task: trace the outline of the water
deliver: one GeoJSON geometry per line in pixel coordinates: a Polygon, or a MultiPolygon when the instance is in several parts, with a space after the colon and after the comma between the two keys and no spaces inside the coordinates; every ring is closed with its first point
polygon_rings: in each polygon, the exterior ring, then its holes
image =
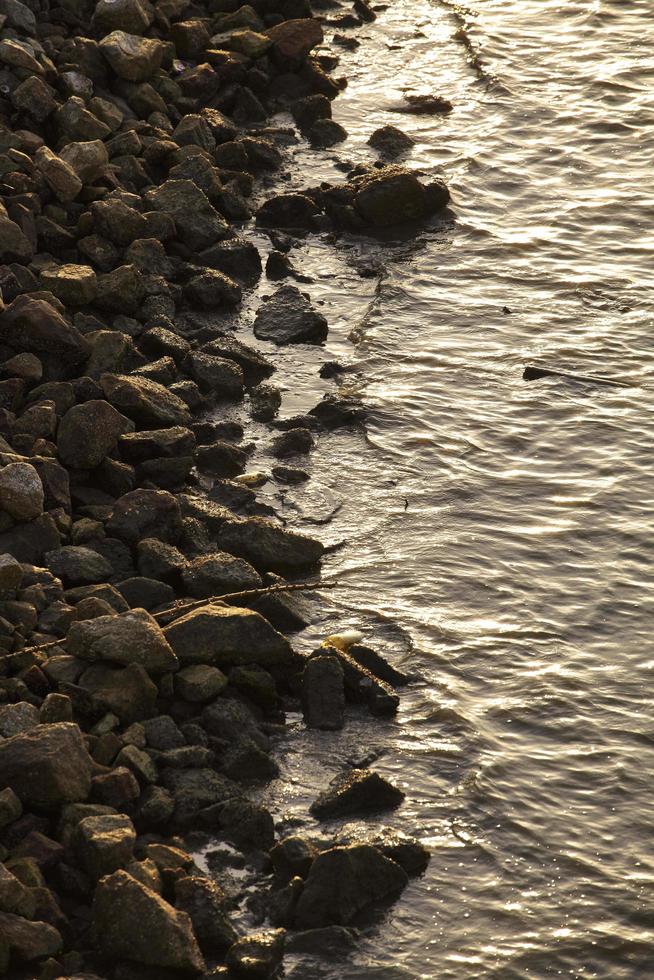
{"type": "MultiPolygon", "coordinates": [[[[340,735],[304,734],[297,719],[279,747],[283,775],[267,796],[279,816],[311,828],[305,805],[353,753],[385,749],[375,766],[405,788],[408,801],[385,822],[417,834],[434,848],[430,868],[386,915],[368,924],[356,953],[339,964],[289,957],[287,976],[377,980],[570,977],[615,979],[654,976],[654,723],[652,705],[652,582],[654,351],[652,303],[654,100],[653,8],[650,1],[476,0],[468,11],[426,0],[398,0],[357,35],[363,44],[341,62],[350,84],[333,109],[351,136],[342,147],[317,155],[297,146],[293,183],[336,177],[336,159],[371,160],[366,138],[378,126],[392,122],[418,139],[408,165],[448,179],[455,219],[399,241],[311,237],[291,258],[314,282],[307,287],[332,326],[325,356],[353,360],[359,372],[348,380],[372,408],[367,437],[325,436],[313,460],[311,489],[270,495],[290,523],[315,531],[303,515],[335,516],[318,531],[327,542],[346,541],[326,562],[325,572],[346,584],[331,596],[308,644],[329,626],[362,626],[370,640],[420,677],[404,696],[398,722],[371,723],[355,715],[340,735]],[[632,387],[617,389],[552,380],[524,383],[523,365],[532,362],[630,380],[632,387]],[[456,107],[445,119],[393,113],[404,91],[444,94],[456,107]],[[385,269],[378,279],[360,278],[355,267],[361,257],[378,259],[385,269]],[[465,23],[469,45],[453,36],[465,23]]],[[[283,409],[289,415],[316,401],[316,353],[293,349],[279,354],[289,385],[283,409]]]]}

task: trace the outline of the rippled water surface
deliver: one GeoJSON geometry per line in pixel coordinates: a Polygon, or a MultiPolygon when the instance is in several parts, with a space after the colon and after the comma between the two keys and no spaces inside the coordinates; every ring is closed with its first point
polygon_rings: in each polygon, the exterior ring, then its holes
{"type": "MultiPolygon", "coordinates": [[[[294,263],[315,280],[307,288],[331,321],[326,356],[352,360],[372,415],[366,441],[337,433],[324,439],[312,465],[311,490],[284,497],[283,510],[292,521],[301,508],[321,517],[342,506],[319,533],[346,546],[331,556],[324,571],[346,583],[330,601],[330,624],[356,625],[420,678],[405,694],[396,724],[352,721],[340,736],[289,737],[280,746],[284,775],[269,797],[282,815],[306,814],[306,804],[354,750],[386,749],[375,766],[405,787],[408,800],[389,822],[418,834],[434,848],[430,869],[383,918],[369,924],[357,952],[339,964],[289,960],[289,976],[377,980],[570,977],[654,978],[654,710],[652,706],[654,321],[653,304],[654,6],[651,1],[477,0],[466,10],[425,0],[398,0],[357,35],[363,44],[341,60],[350,84],[333,111],[351,135],[345,145],[317,156],[297,147],[297,163],[311,167],[312,179],[335,178],[334,160],[373,160],[366,140],[375,127],[392,122],[418,140],[407,165],[446,177],[453,195],[452,220],[392,241],[310,239],[292,255],[294,263]],[[523,382],[523,364],[533,362],[630,381],[625,389],[558,381],[523,382]],[[447,118],[394,113],[405,92],[442,94],[455,104],[447,118]],[[359,258],[378,260],[385,271],[376,279],[355,272],[359,258]]],[[[315,401],[315,354],[281,353],[298,383],[283,402],[288,415],[315,401]]]]}

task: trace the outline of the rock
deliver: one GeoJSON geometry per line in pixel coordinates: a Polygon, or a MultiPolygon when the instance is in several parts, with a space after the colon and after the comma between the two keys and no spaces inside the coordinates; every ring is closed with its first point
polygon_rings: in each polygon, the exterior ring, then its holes
{"type": "Polygon", "coordinates": [[[128,463],[137,464],[153,458],[174,458],[192,454],[196,445],[196,440],[192,430],[178,425],[165,429],[135,432],[126,434],[120,437],[118,444],[122,458],[128,463]]]}
{"type": "Polygon", "coordinates": [[[135,545],[144,538],[155,537],[161,540],[174,542],[178,538],[182,528],[180,506],[177,498],[167,491],[140,489],[126,493],[116,501],[111,516],[106,525],[107,532],[125,541],[131,545],[135,545]]]}
{"type": "MultiPolygon", "coordinates": [[[[80,97],[73,95],[55,112],[54,120],[63,142],[78,141],[104,140],[110,135],[111,129],[86,106],[85,101],[80,97]]],[[[92,100],[90,105],[97,100],[92,100]]]]}
{"type": "Polygon", "coordinates": [[[61,357],[66,364],[76,365],[88,355],[88,344],[76,328],[70,325],[56,309],[47,301],[24,294],[16,298],[0,315],[0,339],[10,347],[22,352],[26,350],[36,354],[53,354],[61,357]]]}
{"type": "Polygon", "coordinates": [[[222,671],[215,667],[204,664],[193,664],[181,669],[175,677],[175,689],[177,696],[190,703],[205,703],[211,701],[219,695],[227,685],[228,679],[222,671]]]}
{"type": "Polygon", "coordinates": [[[218,532],[217,539],[219,546],[230,553],[244,558],[260,571],[277,571],[310,565],[318,562],[324,551],[322,543],[305,535],[287,530],[267,519],[255,517],[239,520],[225,520],[218,532]]]}
{"type": "Polygon", "coordinates": [[[149,379],[123,375],[103,374],[100,381],[105,396],[110,403],[140,426],[186,425],[190,420],[189,408],[175,394],[162,385],[149,379]]]}
{"type": "Polygon", "coordinates": [[[118,589],[131,608],[144,608],[148,610],[152,610],[170,603],[175,599],[175,591],[167,584],[138,576],[119,582],[118,589]]]}
{"type": "Polygon", "coordinates": [[[42,483],[37,471],[30,463],[19,462],[8,464],[0,469],[0,509],[18,521],[29,521],[38,517],[43,513],[44,501],[44,492],[42,483]]]}
{"type": "Polygon", "coordinates": [[[27,701],[17,703],[0,706],[0,736],[6,738],[30,730],[39,724],[39,710],[27,701]]]}
{"type": "Polygon", "coordinates": [[[14,105],[19,111],[26,113],[38,123],[42,123],[57,109],[57,102],[52,89],[44,80],[36,76],[31,76],[16,87],[11,94],[11,98],[14,105]]]}
{"type": "Polygon", "coordinates": [[[143,723],[147,745],[160,751],[164,751],[182,747],[186,744],[186,740],[172,718],[166,715],[162,715],[148,720],[143,723]]]}
{"type": "Polygon", "coordinates": [[[238,976],[257,978],[269,978],[273,976],[281,965],[284,949],[285,929],[275,929],[239,938],[228,950],[225,959],[226,966],[238,976]]]}
{"type": "MultiPolygon", "coordinates": [[[[74,172],[83,183],[90,183],[103,175],[109,162],[109,156],[105,144],[99,139],[94,140],[70,142],[61,149],[60,157],[74,172]]],[[[113,4],[113,0],[107,1],[113,4]]]]}
{"type": "Polygon", "coordinates": [[[139,312],[145,293],[145,287],[143,279],[138,269],[132,265],[123,265],[98,277],[98,292],[96,303],[103,309],[120,314],[135,314],[139,312]]]}
{"type": "Polygon", "coordinates": [[[263,666],[271,666],[290,662],[294,656],[286,638],[275,630],[262,616],[250,610],[235,607],[208,604],[190,612],[176,620],[164,630],[165,635],[182,665],[203,663],[222,668],[235,665],[255,662],[263,666]]]}
{"type": "Polygon", "coordinates": [[[19,798],[10,786],[0,791],[0,829],[3,829],[14,821],[20,818],[22,814],[22,804],[19,798]]]}
{"type": "Polygon", "coordinates": [[[42,287],[50,292],[63,303],[68,306],[78,307],[87,305],[93,302],[97,294],[97,278],[95,272],[90,266],[73,264],[68,264],[43,270],[40,279],[42,287]]]}
{"type": "Polygon", "coordinates": [[[218,398],[227,399],[232,397],[241,398],[243,394],[243,373],[239,365],[228,359],[202,352],[193,352],[188,358],[188,368],[200,388],[211,392],[218,398]]]}
{"type": "Polygon", "coordinates": [[[313,863],[296,909],[295,924],[298,928],[307,929],[332,925],[345,925],[353,920],[357,913],[371,904],[399,893],[408,884],[408,877],[401,867],[370,845],[353,845],[344,847],[334,847],[322,853],[313,863]]]}
{"type": "Polygon", "coordinates": [[[395,714],[399,706],[399,698],[390,685],[373,674],[347,653],[337,647],[327,646],[339,660],[343,669],[346,694],[351,701],[367,703],[370,712],[376,716],[386,716],[395,714]]]}
{"type": "Polygon", "coordinates": [[[153,891],[121,869],[100,881],[95,892],[92,911],[94,936],[103,955],[113,961],[126,960],[163,969],[176,970],[194,975],[204,972],[205,966],[193,932],[190,918],[184,912],[178,912],[153,891]]]}
{"type": "Polygon", "coordinates": [[[178,661],[157,622],[142,608],[116,615],[104,616],[71,624],[67,639],[67,653],[89,662],[107,662],[117,664],[138,664],[153,676],[178,669],[178,661]]]}
{"type": "Polygon", "coordinates": [[[192,180],[167,180],[158,187],[145,193],[146,202],[154,209],[169,214],[174,218],[179,238],[192,250],[204,249],[229,235],[229,226],[217,213],[202,190],[192,180]]]}
{"type": "Polygon", "coordinates": [[[306,839],[295,835],[286,838],[275,845],[269,853],[276,873],[287,880],[296,877],[304,879],[308,876],[311,866],[320,852],[318,848],[306,839]]]}
{"type": "Polygon", "coordinates": [[[206,446],[200,446],[196,452],[195,458],[198,469],[216,476],[231,477],[244,473],[247,457],[245,451],[225,440],[217,440],[206,446]]]}
{"type": "Polygon", "coordinates": [[[0,591],[13,590],[19,588],[23,577],[23,571],[21,565],[12,554],[0,554],[0,591]]]}
{"type": "Polygon", "coordinates": [[[259,339],[270,340],[279,345],[293,343],[305,343],[320,344],[326,339],[328,331],[327,320],[313,309],[307,297],[294,286],[286,285],[279,288],[273,296],[259,307],[254,323],[254,333],[259,339]]]}
{"type": "Polygon", "coordinates": [[[391,158],[399,156],[411,149],[416,144],[412,138],[395,127],[390,125],[386,125],[377,129],[373,132],[368,140],[368,144],[385,156],[391,158]]]}
{"type": "Polygon", "coordinates": [[[437,209],[444,206],[450,198],[442,184],[442,196],[432,195],[413,173],[396,166],[388,166],[358,179],[356,183],[357,188],[354,200],[354,206],[363,219],[369,224],[376,227],[385,227],[408,221],[424,219],[430,216],[437,209]]]}
{"type": "Polygon", "coordinates": [[[82,546],[67,546],[45,553],[45,563],[48,568],[68,586],[91,584],[101,582],[112,576],[112,569],[110,563],[99,553],[89,548],[82,546]]]}
{"type": "Polygon", "coordinates": [[[195,824],[199,813],[206,808],[221,804],[237,796],[239,791],[238,786],[230,780],[211,769],[200,768],[179,769],[165,769],[160,780],[173,796],[175,803],[174,820],[179,826],[184,826],[191,822],[195,824]]]}
{"type": "Polygon", "coordinates": [[[138,748],[137,746],[128,744],[119,752],[114,765],[123,766],[133,773],[141,785],[153,784],[156,783],[158,776],[157,766],[147,753],[138,748]]]}
{"type": "Polygon", "coordinates": [[[118,198],[112,198],[105,200],[92,202],[91,208],[94,227],[97,233],[119,247],[130,246],[135,240],[143,238],[147,231],[147,222],[144,216],[137,210],[118,198]]]}
{"type": "Polygon", "coordinates": [[[98,0],[93,16],[92,25],[99,35],[104,35],[115,30],[125,31],[134,35],[143,35],[154,20],[154,12],[149,0],[98,0]]]}
{"type": "Polygon", "coordinates": [[[199,875],[190,875],[175,878],[175,905],[178,910],[185,913],[190,917],[195,935],[203,953],[222,953],[237,939],[237,933],[228,918],[225,895],[215,881],[207,877],[199,875]]]}
{"type": "Polygon", "coordinates": [[[220,830],[220,834],[245,853],[253,851],[268,851],[274,845],[274,824],[272,816],[266,808],[247,799],[238,798],[234,795],[230,798],[226,798],[224,802],[208,808],[199,814],[199,823],[210,830],[220,830]]]}
{"type": "Polygon", "coordinates": [[[327,148],[347,140],[348,134],[344,127],[332,119],[319,119],[307,130],[306,135],[313,147],[320,148],[327,148]]]}
{"type": "Polygon", "coordinates": [[[299,61],[306,57],[314,47],[322,43],[324,36],[320,24],[317,20],[308,18],[286,20],[268,29],[266,34],[273,42],[276,53],[283,59],[289,59],[293,61],[299,61]]]}
{"type": "Polygon", "coordinates": [[[85,871],[95,880],[126,866],[132,860],[136,834],[132,821],[125,814],[111,814],[107,815],[89,816],[78,822],[74,837],[74,848],[85,871]]]}
{"type": "Polygon", "coordinates": [[[61,935],[57,929],[48,923],[41,921],[32,922],[22,917],[0,911],[0,942],[5,941],[12,955],[20,961],[29,962],[47,957],[56,955],[62,949],[63,943],[61,935]]]}
{"type": "Polygon", "coordinates": [[[33,806],[39,809],[53,809],[66,803],[84,801],[90,793],[92,761],[85,747],[79,727],[71,722],[47,725],[39,725],[27,732],[19,734],[0,742],[0,786],[10,786],[24,805],[33,806]]]}
{"type": "Polygon", "coordinates": [[[135,424],[115,409],[107,400],[91,400],[72,407],[63,417],[60,422],[57,435],[57,449],[59,457],[63,463],[77,469],[95,469],[117,445],[120,436],[131,431],[135,424]]]}
{"type": "Polygon", "coordinates": [[[5,262],[17,261],[27,263],[32,259],[33,251],[32,244],[19,225],[10,219],[0,205],[0,261],[5,262]]]}
{"type": "Polygon", "coordinates": [[[265,227],[281,228],[303,230],[315,230],[318,209],[312,199],[305,195],[291,192],[277,195],[265,201],[258,210],[256,216],[257,223],[265,227]]]}
{"type": "Polygon", "coordinates": [[[124,724],[130,724],[153,716],[158,693],[158,689],[141,665],[134,663],[123,669],[112,667],[104,663],[97,663],[85,670],[79,679],[79,687],[93,696],[94,702],[100,707],[115,714],[124,724]]]}
{"type": "Polygon", "coordinates": [[[35,154],[35,164],[48,185],[59,200],[65,203],[74,200],[79,194],[83,186],[82,182],[70,165],[46,146],[41,146],[35,154]]]}
{"type": "Polygon", "coordinates": [[[429,849],[418,840],[395,831],[385,829],[379,833],[371,835],[365,842],[373,846],[387,857],[399,865],[409,876],[421,874],[425,871],[429,863],[431,856],[429,849]]]}
{"type": "Polygon", "coordinates": [[[344,689],[343,670],[337,657],[327,654],[321,654],[311,658],[307,663],[302,676],[302,705],[305,722],[309,727],[325,730],[337,730],[343,728],[344,720],[345,696],[344,689]]]}
{"type": "Polygon", "coordinates": [[[404,793],[379,774],[369,770],[353,769],[336,777],[325,791],[319,795],[310,808],[310,812],[320,819],[328,819],[366,812],[375,812],[396,807],[404,800],[404,793]]]}
{"type": "Polygon", "coordinates": [[[207,598],[225,594],[260,588],[262,584],[261,577],[248,562],[224,552],[216,552],[209,555],[203,555],[189,562],[182,572],[182,579],[186,592],[194,598],[207,598]]]}
{"type": "Polygon", "coordinates": [[[209,269],[204,272],[192,278],[186,286],[186,295],[191,303],[203,309],[217,309],[236,306],[241,302],[242,291],[239,285],[224,274],[214,270],[209,269]]]}
{"type": "Polygon", "coordinates": [[[314,446],[314,440],[310,430],[301,427],[291,429],[277,437],[273,440],[272,453],[278,458],[284,459],[296,455],[302,455],[308,453],[314,446]]]}
{"type": "Polygon", "coordinates": [[[403,672],[396,669],[376,651],[361,643],[355,643],[347,648],[347,655],[362,667],[387,684],[395,688],[406,685],[409,681],[409,676],[403,672]]]}
{"type": "Polygon", "coordinates": [[[161,41],[146,39],[122,30],[115,30],[100,40],[100,50],[115,73],[121,78],[131,82],[142,82],[148,80],[157,71],[161,64],[165,48],[161,41]]]}
{"type": "Polygon", "coordinates": [[[2,864],[0,864],[0,912],[6,912],[32,919],[36,918],[36,900],[33,892],[29,889],[2,864]]]}

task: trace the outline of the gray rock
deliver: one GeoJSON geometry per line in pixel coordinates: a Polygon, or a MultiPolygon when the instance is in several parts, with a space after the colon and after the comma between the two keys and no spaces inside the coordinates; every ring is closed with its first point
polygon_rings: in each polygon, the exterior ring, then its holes
{"type": "Polygon", "coordinates": [[[98,0],[92,19],[92,26],[101,35],[117,30],[125,31],[135,35],[142,35],[154,21],[154,12],[149,0],[98,0]]]}
{"type": "Polygon", "coordinates": [[[66,264],[43,270],[40,277],[40,283],[43,289],[49,291],[58,299],[67,306],[78,307],[86,306],[94,301],[97,295],[97,279],[95,271],[89,266],[76,264],[66,264]]]}
{"type": "Polygon", "coordinates": [[[17,297],[0,315],[0,339],[9,346],[22,352],[26,350],[39,355],[52,354],[62,358],[65,364],[76,365],[88,355],[88,343],[75,327],[70,325],[58,311],[47,301],[25,294],[17,297]]]}
{"type": "Polygon", "coordinates": [[[55,112],[54,119],[63,143],[78,141],[104,140],[109,136],[111,131],[108,125],[94,114],[81,97],[73,95],[55,112]]]}
{"type": "Polygon", "coordinates": [[[182,826],[195,821],[200,811],[217,804],[221,804],[239,795],[239,787],[230,780],[211,769],[165,769],[161,776],[161,781],[166,789],[171,793],[175,801],[174,821],[182,826]]]}
{"type": "Polygon", "coordinates": [[[381,775],[370,770],[353,769],[333,779],[328,788],[319,795],[310,808],[311,813],[320,819],[328,819],[369,812],[377,812],[397,807],[404,799],[405,794],[381,775]]]}
{"type": "Polygon", "coordinates": [[[265,518],[256,517],[237,520],[228,520],[223,523],[219,531],[217,539],[219,546],[230,553],[244,558],[260,571],[280,571],[314,564],[322,557],[324,550],[322,543],[305,535],[287,530],[265,518]]]}
{"type": "Polygon", "coordinates": [[[387,125],[377,129],[373,132],[368,140],[368,144],[385,156],[392,159],[405,153],[415,145],[415,141],[409,136],[392,125],[387,125]]]}
{"type": "Polygon", "coordinates": [[[146,290],[143,278],[139,270],[133,265],[124,264],[98,277],[98,292],[96,301],[97,305],[103,309],[122,315],[129,314],[136,314],[140,311],[146,290]]]}
{"type": "Polygon", "coordinates": [[[121,869],[100,881],[95,892],[92,911],[94,936],[103,955],[113,961],[127,960],[148,966],[179,971],[194,975],[204,972],[205,965],[194,935],[190,919],[185,913],[177,911],[153,891],[121,869]]]}
{"type": "Polygon", "coordinates": [[[262,616],[248,609],[208,604],[177,619],[164,630],[166,638],[175,652],[181,664],[205,663],[222,668],[235,665],[255,662],[263,666],[271,666],[292,662],[293,653],[287,639],[275,630],[262,616]]]}
{"type": "Polygon", "coordinates": [[[192,430],[182,426],[174,426],[163,429],[128,433],[120,437],[118,444],[122,458],[127,462],[134,465],[153,458],[175,458],[192,454],[196,445],[196,440],[192,430]]]}
{"type": "Polygon", "coordinates": [[[20,962],[30,962],[56,955],[62,949],[63,943],[61,935],[55,927],[43,921],[29,921],[22,917],[8,913],[0,912],[0,935],[6,944],[12,956],[20,962]]]}
{"type": "Polygon", "coordinates": [[[185,426],[190,420],[189,408],[177,396],[162,385],[144,378],[122,375],[104,374],[100,380],[105,396],[110,403],[140,426],[185,426]]]}
{"type": "Polygon", "coordinates": [[[23,570],[21,565],[12,554],[0,554],[0,591],[13,590],[17,589],[20,585],[23,577],[23,570]]]}
{"type": "Polygon", "coordinates": [[[243,394],[243,372],[239,365],[228,359],[201,352],[194,352],[189,356],[188,367],[193,378],[201,389],[211,391],[216,397],[226,399],[233,397],[241,398],[243,394]]]}
{"type": "Polygon", "coordinates": [[[65,203],[75,199],[82,189],[83,183],[69,164],[47,147],[42,145],[35,154],[35,164],[50,188],[59,200],[65,203]]]}
{"type": "Polygon", "coordinates": [[[82,585],[102,582],[112,575],[112,568],[109,562],[97,552],[84,546],[67,546],[47,552],[45,556],[45,565],[68,586],[82,585]]]}
{"type": "Polygon", "coordinates": [[[276,873],[284,878],[290,879],[296,877],[304,879],[308,876],[312,864],[320,852],[318,848],[310,841],[294,834],[282,840],[271,849],[270,856],[276,873]]]}
{"type": "Polygon", "coordinates": [[[16,520],[29,521],[38,517],[43,513],[44,501],[43,485],[36,469],[30,463],[22,462],[8,464],[0,469],[0,510],[4,511],[16,520]]]}
{"type": "Polygon", "coordinates": [[[209,310],[234,307],[240,303],[242,296],[242,291],[239,285],[226,275],[218,271],[208,269],[204,272],[192,278],[186,286],[186,295],[190,302],[203,309],[209,310]]]}
{"type": "Polygon", "coordinates": [[[182,747],[186,745],[186,740],[172,718],[166,714],[147,720],[143,723],[147,745],[161,751],[165,751],[182,747]]]}
{"type": "Polygon", "coordinates": [[[408,877],[401,867],[370,845],[353,845],[345,847],[334,847],[322,853],[313,863],[296,909],[295,924],[298,928],[307,929],[332,925],[345,925],[352,921],[361,910],[374,903],[399,893],[408,884],[408,877]]]}
{"type": "Polygon", "coordinates": [[[369,174],[353,182],[356,188],[354,206],[366,223],[376,227],[385,227],[413,220],[421,220],[428,217],[436,210],[445,206],[450,197],[444,184],[438,183],[430,192],[414,174],[396,166],[389,166],[379,170],[374,170],[369,174]]]}
{"type": "Polygon", "coordinates": [[[89,183],[103,175],[109,161],[108,151],[104,143],[98,139],[86,141],[73,141],[64,146],[60,153],[60,158],[66,162],[72,169],[82,182],[89,183]]]}
{"type": "Polygon", "coordinates": [[[0,742],[0,785],[10,786],[24,805],[46,810],[56,808],[66,803],[86,800],[90,792],[92,761],[87,751],[78,726],[72,722],[39,726],[0,742]]]}
{"type": "Polygon", "coordinates": [[[138,664],[153,676],[177,669],[178,661],[162,630],[149,613],[141,608],[120,614],[100,617],[72,624],[67,637],[67,652],[85,661],[94,662],[99,661],[125,665],[138,664]]]}
{"type": "Polygon", "coordinates": [[[328,332],[328,324],[326,318],[315,311],[306,296],[295,286],[285,285],[280,287],[270,299],[260,305],[253,326],[255,337],[265,340],[269,340],[279,345],[294,343],[320,344],[326,339],[328,332]]]}
{"type": "Polygon", "coordinates": [[[342,728],[344,723],[345,694],[342,668],[337,657],[326,653],[311,658],[305,667],[302,678],[302,705],[305,722],[310,727],[325,730],[337,730],[342,728]]]}
{"type": "Polygon", "coordinates": [[[2,206],[0,206],[0,261],[5,262],[17,261],[27,263],[32,259],[33,253],[32,244],[19,225],[8,217],[2,206]]]}

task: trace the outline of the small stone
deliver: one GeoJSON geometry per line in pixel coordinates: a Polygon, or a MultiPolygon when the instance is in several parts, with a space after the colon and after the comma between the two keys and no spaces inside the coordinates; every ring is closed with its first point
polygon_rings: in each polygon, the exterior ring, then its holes
{"type": "Polygon", "coordinates": [[[225,552],[216,552],[209,555],[203,555],[187,563],[182,572],[182,580],[188,595],[197,598],[207,598],[223,594],[260,588],[262,584],[261,577],[249,563],[225,552]]]}
{"type": "Polygon", "coordinates": [[[29,521],[38,517],[43,513],[44,503],[44,494],[42,482],[35,467],[28,463],[19,462],[9,464],[0,469],[0,508],[16,520],[29,521]]]}
{"type": "Polygon", "coordinates": [[[219,695],[227,687],[228,680],[224,673],[218,668],[203,664],[186,666],[175,675],[175,690],[178,696],[189,703],[207,703],[219,695]]]}
{"type": "Polygon", "coordinates": [[[269,978],[273,976],[281,964],[283,955],[285,936],[285,929],[275,929],[239,938],[228,950],[225,959],[227,966],[239,976],[255,978],[269,978]]]}
{"type": "Polygon", "coordinates": [[[125,814],[108,814],[110,815],[89,816],[79,822],[74,835],[74,847],[85,871],[95,880],[110,874],[126,865],[132,860],[136,834],[132,821],[125,814]]]}
{"type": "Polygon", "coordinates": [[[23,570],[21,564],[10,554],[0,554],[0,591],[6,591],[18,589],[21,583],[23,576],[23,570]]]}
{"type": "Polygon", "coordinates": [[[107,166],[109,158],[106,146],[100,139],[85,141],[73,141],[64,146],[60,153],[60,158],[64,160],[84,183],[89,183],[103,175],[107,166]]]}
{"type": "Polygon", "coordinates": [[[186,405],[175,395],[162,385],[148,379],[124,375],[105,374],[101,377],[100,382],[107,400],[139,426],[147,426],[184,425],[190,421],[190,414],[186,405]]]}
{"type": "Polygon", "coordinates": [[[23,701],[14,704],[0,705],[0,736],[7,738],[32,729],[39,724],[39,714],[38,709],[28,702],[23,701]]]}
{"type": "Polygon", "coordinates": [[[152,208],[170,215],[174,218],[180,240],[193,250],[203,249],[228,236],[230,230],[228,224],[217,213],[202,190],[192,180],[167,180],[155,189],[146,192],[145,199],[152,208]]]}
{"type": "Polygon", "coordinates": [[[203,309],[216,309],[233,307],[240,303],[242,295],[240,286],[223,273],[213,270],[208,270],[190,280],[186,287],[186,295],[191,303],[203,309]]]}
{"type": "Polygon", "coordinates": [[[412,138],[395,127],[391,125],[387,125],[377,129],[373,132],[368,140],[368,144],[385,156],[391,158],[399,156],[411,149],[416,143],[412,138]]]}
{"type": "Polygon", "coordinates": [[[142,35],[154,21],[154,9],[148,0],[98,0],[92,19],[92,24],[101,36],[115,30],[125,31],[135,35],[142,35]]]}
{"type": "Polygon", "coordinates": [[[84,801],[90,793],[92,761],[85,747],[78,725],[70,723],[49,725],[38,725],[31,730],[0,741],[0,785],[11,786],[23,804],[45,809],[52,809],[69,802],[84,801]]]}
{"type": "Polygon", "coordinates": [[[267,30],[266,35],[272,40],[277,54],[283,59],[289,59],[299,61],[306,57],[312,49],[323,42],[324,37],[322,29],[318,20],[311,18],[301,18],[286,20],[267,30]]]}
{"type": "Polygon", "coordinates": [[[328,326],[326,318],[315,311],[306,297],[297,287],[286,285],[279,288],[273,296],[259,307],[254,323],[254,333],[259,339],[270,340],[278,344],[301,343],[320,344],[327,338],[328,326]]]}
{"type": "Polygon", "coordinates": [[[110,563],[99,553],[89,548],[82,546],[66,546],[46,553],[44,560],[48,568],[68,586],[92,584],[102,582],[111,576],[112,570],[110,563]]]}
{"type": "Polygon", "coordinates": [[[75,199],[81,191],[83,184],[71,166],[47,147],[43,146],[38,149],[35,155],[35,165],[42,174],[47,183],[60,201],[67,202],[75,199]]]}
{"type": "Polygon", "coordinates": [[[309,727],[325,730],[337,730],[342,728],[344,723],[345,694],[342,668],[337,657],[327,654],[322,654],[309,659],[302,676],[302,705],[305,722],[309,727]]]}

